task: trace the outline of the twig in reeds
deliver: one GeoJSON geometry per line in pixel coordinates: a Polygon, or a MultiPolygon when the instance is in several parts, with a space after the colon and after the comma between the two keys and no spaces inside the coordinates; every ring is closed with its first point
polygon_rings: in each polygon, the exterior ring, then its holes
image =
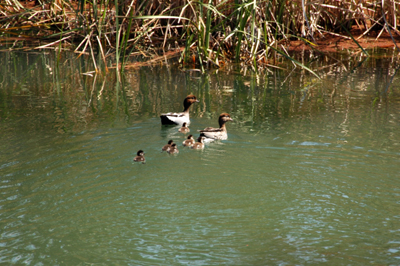
{"type": "Polygon", "coordinates": [[[100,51],[105,67],[106,72],[108,72],[108,70],[106,60],[103,49],[102,45],[98,36],[96,36],[96,40],[97,39],[100,51]]]}
{"type": "Polygon", "coordinates": [[[354,39],[354,38],[350,32],[345,26],[341,24],[342,28],[347,32],[350,37],[357,45],[363,52],[366,56],[370,56],[369,55],[365,49],[358,43],[356,39],[354,39]]]}
{"type": "Polygon", "coordinates": [[[93,63],[95,68],[96,74],[99,70],[96,63],[94,52],[93,50],[91,41],[88,41],[91,53],[90,53],[92,57],[93,63]]]}
{"type": "Polygon", "coordinates": [[[35,49],[42,49],[47,48],[56,44],[58,44],[63,41],[72,37],[73,36],[69,36],[65,37],[61,39],[48,44],[44,45],[34,48],[35,49]]]}
{"type": "MultiPolygon", "coordinates": [[[[309,30],[309,33],[313,41],[315,42],[314,36],[313,35],[313,31],[311,27],[310,26],[308,19],[306,10],[304,2],[306,0],[302,0],[302,5],[303,15],[303,19],[304,19],[309,30]]],[[[305,37],[306,37],[306,35],[302,36],[305,37]]]]}
{"type": "MultiPolygon", "coordinates": [[[[384,0],[382,0],[382,16],[384,20],[385,24],[385,27],[389,34],[395,46],[400,53],[400,50],[396,43],[396,42],[393,37],[391,33],[389,25],[386,19],[386,13],[384,11],[384,0]]],[[[396,21],[396,18],[395,19],[396,21]]]]}

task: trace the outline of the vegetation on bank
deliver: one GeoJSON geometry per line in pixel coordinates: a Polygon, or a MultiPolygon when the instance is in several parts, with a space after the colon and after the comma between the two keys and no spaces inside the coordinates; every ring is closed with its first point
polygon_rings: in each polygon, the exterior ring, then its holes
{"type": "Polygon", "coordinates": [[[95,65],[102,61],[106,67],[109,58],[115,58],[117,68],[133,55],[143,55],[148,56],[165,53],[166,51],[179,49],[182,63],[196,63],[202,69],[212,66],[218,67],[229,62],[240,62],[250,65],[255,69],[274,64],[273,59],[278,55],[289,58],[296,64],[306,67],[289,56],[285,49],[285,44],[294,39],[300,39],[312,46],[315,40],[328,35],[347,35],[357,44],[357,39],[350,34],[350,30],[356,27],[366,35],[373,31],[378,32],[378,37],[385,31],[391,35],[394,43],[393,35],[399,35],[400,2],[393,0],[380,1],[362,0],[358,1],[340,0],[311,1],[301,0],[255,0],[251,1],[231,0],[147,0],[23,0],[5,0],[0,3],[0,49],[28,49],[36,48],[47,49],[73,49],[77,53],[90,55],[95,65]]]}

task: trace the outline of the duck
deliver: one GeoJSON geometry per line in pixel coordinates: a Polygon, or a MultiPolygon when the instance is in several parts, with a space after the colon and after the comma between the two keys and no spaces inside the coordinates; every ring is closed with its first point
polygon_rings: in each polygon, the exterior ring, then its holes
{"type": "Polygon", "coordinates": [[[185,98],[183,103],[184,107],[184,111],[179,113],[175,113],[171,112],[167,113],[164,113],[160,115],[162,125],[182,125],[186,122],[187,126],[188,125],[190,124],[189,109],[192,104],[196,102],[199,102],[195,96],[191,94],[185,98]]]}
{"type": "Polygon", "coordinates": [[[204,141],[205,137],[203,136],[199,136],[196,143],[192,144],[194,145],[190,147],[193,149],[204,149],[204,141]]]}
{"type": "Polygon", "coordinates": [[[170,150],[173,143],[173,140],[169,140],[168,143],[169,144],[167,144],[162,147],[162,151],[160,152],[167,151],[168,152],[170,150]]]}
{"type": "Polygon", "coordinates": [[[228,113],[221,113],[218,120],[219,122],[219,128],[208,127],[202,130],[200,130],[200,136],[204,136],[205,137],[207,141],[220,140],[225,140],[228,138],[227,131],[225,124],[225,123],[229,121],[234,121],[228,113]]]}
{"type": "Polygon", "coordinates": [[[178,151],[176,143],[174,143],[170,146],[172,147],[167,151],[169,154],[175,154],[179,153],[179,149],[178,151]]]}
{"type": "Polygon", "coordinates": [[[190,130],[187,126],[187,124],[185,121],[182,126],[178,131],[182,133],[186,133],[190,132],[190,130]]]}
{"type": "Polygon", "coordinates": [[[193,135],[188,135],[187,139],[184,141],[183,142],[183,146],[188,147],[192,147],[195,142],[194,137],[193,139],[193,135]]]}
{"type": "Polygon", "coordinates": [[[135,162],[142,162],[143,164],[145,163],[145,159],[144,154],[145,154],[143,150],[139,150],[137,153],[137,156],[132,160],[135,162]]]}

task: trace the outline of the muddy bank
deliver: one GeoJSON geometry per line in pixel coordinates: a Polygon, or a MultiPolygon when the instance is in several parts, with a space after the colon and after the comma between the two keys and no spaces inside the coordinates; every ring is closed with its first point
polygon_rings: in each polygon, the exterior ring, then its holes
{"type": "Polygon", "coordinates": [[[339,52],[346,49],[355,50],[360,49],[359,45],[364,49],[368,49],[381,48],[386,49],[399,47],[396,49],[400,48],[400,36],[395,32],[391,31],[393,38],[393,40],[390,35],[386,30],[380,31],[371,31],[366,34],[362,31],[357,28],[353,27],[351,31],[352,36],[357,42],[357,43],[350,37],[349,37],[344,34],[326,33],[322,36],[316,38],[315,42],[316,46],[311,45],[307,44],[303,41],[299,40],[295,40],[288,42],[287,47],[288,51],[293,52],[297,52],[307,50],[317,50],[323,52],[339,52]]]}

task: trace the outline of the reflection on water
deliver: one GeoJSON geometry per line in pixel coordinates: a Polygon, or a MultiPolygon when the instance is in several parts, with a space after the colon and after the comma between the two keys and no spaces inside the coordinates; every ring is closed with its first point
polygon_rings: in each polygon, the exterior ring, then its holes
{"type": "Polygon", "coordinates": [[[1,264],[54,265],[118,264],[129,265],[298,265],[327,263],[331,265],[396,265],[400,263],[399,181],[400,137],[400,99],[396,57],[387,57],[382,53],[365,61],[349,56],[311,61],[311,68],[318,70],[321,80],[299,69],[291,70],[274,69],[259,75],[234,68],[201,74],[169,65],[127,71],[119,85],[112,73],[105,75],[81,75],[91,70],[90,60],[76,59],[74,55],[64,55],[57,69],[54,54],[1,54],[3,75],[0,79],[0,194],[0,260],[1,264]],[[236,121],[227,125],[229,137],[227,141],[211,143],[202,151],[189,150],[181,145],[186,135],[178,132],[176,127],[161,127],[158,115],[166,111],[181,111],[183,98],[191,92],[201,100],[191,107],[191,134],[208,126],[217,126],[218,114],[229,112],[236,121]],[[178,143],[180,154],[173,156],[161,152],[161,148],[170,138],[178,143]],[[146,152],[146,164],[133,164],[132,159],[139,148],[146,152]]]}

